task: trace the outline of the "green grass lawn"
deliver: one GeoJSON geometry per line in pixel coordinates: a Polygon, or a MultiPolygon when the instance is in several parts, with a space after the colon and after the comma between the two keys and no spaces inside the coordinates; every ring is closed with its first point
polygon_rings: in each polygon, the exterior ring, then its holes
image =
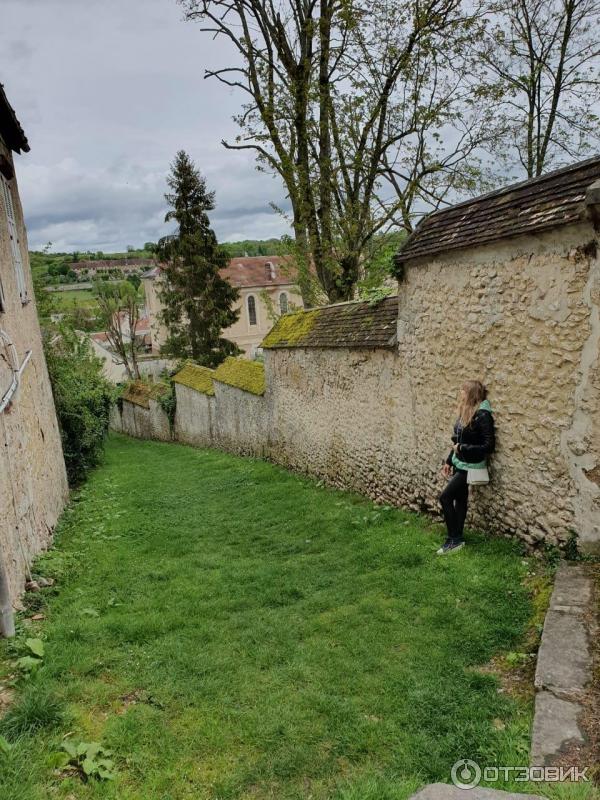
{"type": "Polygon", "coordinates": [[[403,800],[426,781],[449,781],[451,764],[463,757],[489,764],[527,764],[532,704],[501,693],[496,677],[476,671],[499,651],[517,650],[533,609],[523,582],[528,566],[509,542],[471,535],[469,548],[444,560],[433,556],[441,538],[441,528],[416,515],[379,507],[350,494],[330,490],[267,463],[214,452],[112,436],[104,462],[65,513],[54,549],[37,564],[38,573],[57,577],[56,586],[28,596],[29,615],[43,610],[43,622],[21,621],[18,639],[2,643],[6,684],[12,660],[25,652],[25,637],[40,636],[46,646],[42,665],[29,680],[19,679],[13,708],[0,722],[0,731],[14,746],[0,761],[0,797],[6,800],[65,798],[260,800],[403,800]],[[113,752],[117,777],[111,781],[83,780],[53,771],[49,759],[66,736],[70,741],[98,741],[113,752]]]}
{"type": "MultiPolygon", "coordinates": [[[[97,300],[92,289],[77,289],[79,288],[62,291],[52,291],[50,294],[57,312],[67,312],[72,311],[77,307],[84,307],[96,312],[99,310],[97,300]]],[[[145,295],[143,285],[139,285],[138,294],[142,303],[145,295]]]]}
{"type": "Polygon", "coordinates": [[[97,308],[97,302],[92,289],[75,289],[64,291],[55,291],[50,293],[58,311],[67,311],[72,310],[76,306],[81,306],[93,308],[97,308]]]}

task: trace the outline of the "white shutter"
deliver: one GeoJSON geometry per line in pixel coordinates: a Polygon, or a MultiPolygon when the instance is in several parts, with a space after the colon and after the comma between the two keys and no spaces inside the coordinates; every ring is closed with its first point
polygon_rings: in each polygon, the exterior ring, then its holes
{"type": "Polygon", "coordinates": [[[16,218],[10,185],[4,177],[0,174],[0,181],[2,189],[2,198],[6,213],[8,224],[8,230],[11,247],[13,266],[15,271],[17,286],[22,304],[28,301],[27,289],[17,228],[16,218]]]}

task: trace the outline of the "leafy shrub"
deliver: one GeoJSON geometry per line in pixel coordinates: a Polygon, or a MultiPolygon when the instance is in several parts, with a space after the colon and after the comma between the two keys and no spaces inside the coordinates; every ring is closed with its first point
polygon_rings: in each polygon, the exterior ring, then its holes
{"type": "Polygon", "coordinates": [[[28,638],[25,643],[26,653],[17,660],[17,667],[25,673],[29,674],[37,670],[43,662],[44,654],[44,645],[42,641],[37,639],[28,638]]]}
{"type": "Polygon", "coordinates": [[[113,386],[103,377],[101,361],[94,356],[87,341],[80,338],[72,329],[62,328],[58,331],[51,330],[45,332],[45,350],[59,423],[68,478],[71,485],[76,485],[84,480],[88,471],[99,462],[108,428],[110,411],[113,400],[113,386]]]}
{"type": "Polygon", "coordinates": [[[176,406],[176,396],[174,383],[170,382],[166,385],[166,391],[159,395],[157,399],[162,409],[168,417],[171,428],[173,428],[175,418],[176,406]]]}
{"type": "Polygon", "coordinates": [[[69,740],[64,740],[61,751],[52,755],[51,762],[55,768],[62,768],[69,767],[85,781],[91,778],[99,780],[113,780],[115,776],[113,759],[108,758],[112,753],[97,742],[82,742],[76,743],[69,740]]]}

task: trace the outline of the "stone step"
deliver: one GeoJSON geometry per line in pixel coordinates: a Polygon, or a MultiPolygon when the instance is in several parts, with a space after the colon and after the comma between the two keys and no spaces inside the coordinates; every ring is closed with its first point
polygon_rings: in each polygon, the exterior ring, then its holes
{"type": "Polygon", "coordinates": [[[593,608],[593,581],[583,564],[567,564],[563,562],[558,568],[549,608],[545,619],[540,648],[538,654],[535,678],[536,697],[530,763],[533,767],[551,765],[555,757],[571,744],[581,744],[585,740],[577,720],[583,708],[580,702],[591,679],[593,662],[591,644],[595,631],[592,612],[593,608]]]}
{"type": "Polygon", "coordinates": [[[461,789],[454,786],[440,783],[436,783],[425,787],[416,794],[409,800],[544,800],[540,796],[527,794],[518,794],[492,789],[478,787],[468,790],[461,789]]]}

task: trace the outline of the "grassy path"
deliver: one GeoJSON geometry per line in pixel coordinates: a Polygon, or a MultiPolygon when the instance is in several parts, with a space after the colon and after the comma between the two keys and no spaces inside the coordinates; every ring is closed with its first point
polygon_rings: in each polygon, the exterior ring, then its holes
{"type": "Polygon", "coordinates": [[[508,542],[474,537],[468,549],[445,560],[433,557],[441,529],[416,515],[376,507],[360,498],[322,488],[267,463],[173,445],[137,441],[115,436],[109,441],[105,460],[63,518],[54,550],[42,559],[38,571],[58,577],[55,588],[28,597],[47,615],[43,622],[23,621],[18,641],[0,647],[7,658],[22,654],[25,636],[40,636],[46,645],[42,668],[18,686],[16,704],[0,725],[13,747],[0,763],[0,797],[9,799],[74,798],[257,800],[275,799],[402,800],[424,781],[448,781],[451,764],[462,756],[490,764],[526,764],[531,710],[500,693],[495,679],[470,668],[486,663],[497,651],[515,649],[531,613],[530,602],[521,582],[528,568],[508,542]],[[114,752],[117,777],[105,783],[58,776],[48,765],[48,753],[58,750],[66,733],[71,740],[99,741],[114,752]]]}

